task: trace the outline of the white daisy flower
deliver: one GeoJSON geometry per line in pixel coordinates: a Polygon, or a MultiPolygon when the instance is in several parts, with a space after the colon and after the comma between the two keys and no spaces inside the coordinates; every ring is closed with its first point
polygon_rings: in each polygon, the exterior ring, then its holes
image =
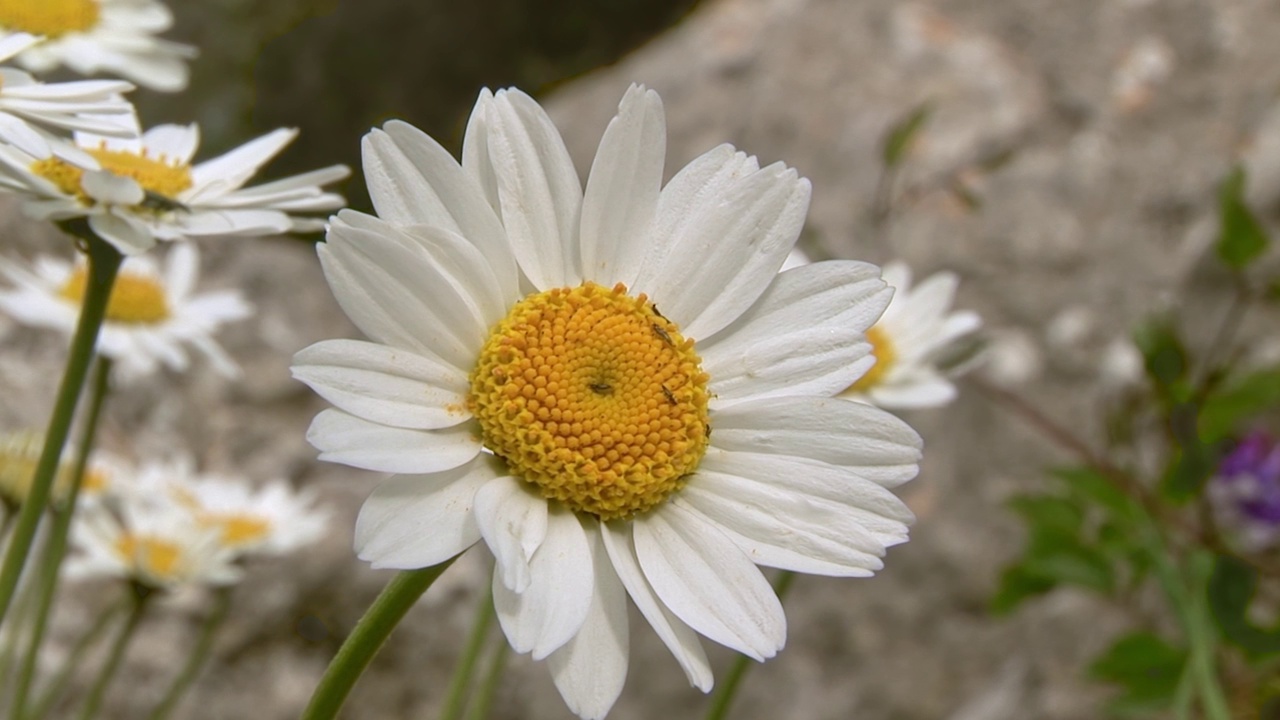
{"type": "Polygon", "coordinates": [[[336,165],[247,188],[242,187],[265,164],[297,136],[297,129],[278,129],[211,160],[191,164],[200,140],[198,126],[160,125],[131,140],[76,132],[76,143],[96,164],[84,170],[55,156],[36,157],[15,148],[0,146],[0,184],[32,198],[24,206],[28,214],[38,219],[57,220],[86,216],[93,231],[127,255],[149,250],[158,240],[176,240],[206,236],[255,236],[322,230],[323,220],[298,216],[294,213],[324,212],[343,207],[344,199],[336,193],[326,192],[320,186],[346,178],[350,171],[344,165],[336,165]]]}
{"type": "MultiPolygon", "coordinates": [[[[18,509],[28,496],[44,444],[44,435],[37,431],[26,430],[0,434],[0,500],[11,510],[18,509]]],[[[103,452],[93,452],[90,457],[79,495],[80,500],[99,496],[114,473],[115,461],[103,452]]],[[[75,464],[69,452],[63,459],[54,483],[52,494],[56,502],[64,503],[69,491],[75,464]]]]}
{"type": "Polygon", "coordinates": [[[170,92],[184,90],[188,81],[188,69],[185,61],[195,56],[195,48],[154,37],[172,27],[173,18],[168,8],[155,0],[6,0],[0,3],[0,30],[44,36],[44,41],[22,51],[16,61],[32,72],[44,73],[64,65],[81,74],[89,75],[101,72],[124,77],[150,89],[170,92]]]}
{"type": "MultiPolygon", "coordinates": [[[[68,558],[65,568],[69,578],[116,577],[137,582],[153,589],[166,590],[182,585],[195,584],[225,585],[238,581],[241,572],[233,565],[234,555],[220,543],[220,531],[197,522],[187,507],[178,502],[163,502],[134,493],[124,493],[115,497],[113,503],[88,505],[77,514],[71,537],[73,545],[79,552],[68,558]]],[[[175,466],[163,463],[142,466],[139,474],[172,473],[175,466]]]]}
{"type": "MultiPolygon", "coordinates": [[[[130,380],[156,372],[162,365],[179,372],[190,365],[186,347],[193,347],[212,361],[216,370],[231,377],[239,373],[235,364],[212,338],[221,325],[248,317],[253,310],[237,289],[199,293],[193,292],[198,275],[198,253],[193,244],[179,244],[167,254],[163,268],[151,257],[127,257],[121,268],[107,306],[106,315],[98,341],[98,351],[113,360],[122,377],[130,380]]],[[[87,265],[41,256],[32,271],[0,258],[0,272],[16,286],[0,293],[0,308],[24,324],[60,330],[69,336],[74,332],[87,282],[87,265]]]]}
{"type": "Polygon", "coordinates": [[[857,262],[820,263],[777,274],[804,223],[811,186],[781,164],[766,166],[724,144],[695,160],[662,187],[666,123],[657,93],[633,86],[603,137],[584,190],[556,128],[536,101],[516,90],[482,93],[468,125],[461,165],[431,138],[403,122],[391,122],[363,138],[364,170],[379,218],[345,210],[334,219],[319,253],[329,284],[346,313],[372,341],[329,340],[296,355],[294,374],[337,407],[318,414],[308,434],[323,459],[396,475],[379,484],[361,509],[354,534],[358,555],[379,568],[422,568],[440,563],[483,539],[498,560],[492,583],[499,620],[514,650],[545,660],[569,708],[584,718],[604,717],[623,687],[628,664],[628,594],[698,688],[708,691],[713,679],[698,634],[763,661],[784,646],[786,626],[783,608],[757,565],[839,576],[868,576],[881,567],[885,547],[905,541],[911,513],[888,489],[916,475],[920,440],[908,426],[878,408],[833,398],[872,363],[863,335],[889,301],[877,267],[857,262]]]}
{"type": "Polygon", "coordinates": [[[937,366],[940,353],[956,340],[981,327],[981,317],[970,311],[950,312],[958,282],[957,276],[949,272],[937,272],[912,289],[910,269],[904,263],[894,262],[884,266],[883,278],[895,291],[892,301],[880,319],[867,333],[875,359],[875,365],[847,389],[843,396],[891,409],[936,407],[948,404],[957,396],[956,388],[937,366]]]}
{"type": "Polygon", "coordinates": [[[315,492],[296,492],[283,481],[275,481],[256,491],[243,481],[214,476],[197,476],[184,489],[198,523],[218,530],[221,544],[238,555],[251,554],[285,554],[314,542],[322,536],[328,523],[328,513],[314,508],[315,492]]]}
{"type": "MultiPolygon", "coordinates": [[[[49,130],[66,131],[85,131],[120,137],[136,137],[139,132],[133,106],[120,95],[132,90],[134,86],[128,82],[112,80],[95,80],[55,83],[41,83],[25,72],[10,67],[0,67],[0,141],[11,144],[34,156],[48,156],[57,149],[65,149],[65,143],[49,143],[49,130]]],[[[16,33],[0,38],[0,63],[9,60],[16,54],[38,43],[40,39],[25,33],[16,33]]],[[[66,158],[74,162],[83,162],[82,154],[77,148],[66,158]]]]}

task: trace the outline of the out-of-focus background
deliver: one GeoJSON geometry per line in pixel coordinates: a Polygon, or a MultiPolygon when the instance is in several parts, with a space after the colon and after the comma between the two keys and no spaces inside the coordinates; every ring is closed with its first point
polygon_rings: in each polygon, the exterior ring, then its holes
{"type": "MultiPolygon", "coordinates": [[[[644,82],[663,95],[669,127],[668,174],[721,141],[795,167],[813,182],[814,200],[802,246],[813,258],[904,259],[921,275],[946,267],[962,277],[958,305],[982,312],[990,345],[983,381],[1016,391],[1093,442],[1103,441],[1097,408],[1123,391],[1134,370],[1120,340],[1149,312],[1182,305],[1193,317],[1219,314],[1224,282],[1200,260],[1215,235],[1215,186],[1237,160],[1251,169],[1250,199],[1270,222],[1280,205],[1280,6],[1253,0],[861,0],[615,0],[599,1],[214,0],[170,3],[179,22],[169,37],[201,48],[188,92],[170,96],[136,92],[146,123],[199,121],[208,156],[280,125],[301,127],[302,135],[266,177],[344,161],[358,169],[360,136],[387,118],[405,118],[456,150],[470,105],[481,87],[520,86],[545,101],[584,174],[604,126],[630,82],[644,82]],[[931,114],[893,184],[899,201],[888,218],[877,209],[883,136],[890,127],[927,102],[931,114]]],[[[987,610],[1000,570],[1019,550],[1022,532],[1004,503],[1012,494],[1038,488],[1045,466],[1066,460],[1034,432],[962,383],[961,399],[949,408],[907,416],[927,441],[921,476],[902,491],[920,518],[909,544],[891,550],[884,571],[870,581],[800,577],[788,598],[789,648],[749,676],[732,717],[745,719],[1002,720],[1098,718],[1108,692],[1084,676],[1082,668],[1134,620],[1082,591],[1058,590],[1002,618],[987,610]]],[[[260,312],[221,337],[246,374],[234,385],[203,371],[119,393],[104,427],[106,448],[145,455],[190,447],[205,467],[318,487],[337,512],[329,535],[314,551],[257,565],[236,592],[231,616],[206,671],[178,714],[189,719],[295,719],[344,634],[390,576],[357,562],[350,549],[355,512],[377,476],[316,461],[303,433],[322,403],[288,376],[291,353],[319,339],[356,335],[332,299],[306,241],[204,242],[207,287],[242,286],[260,312]]],[[[396,633],[351,697],[346,718],[433,718],[486,578],[489,560],[477,551],[452,568],[396,633]]],[[[203,598],[179,595],[150,617],[110,699],[111,717],[132,718],[153,705],[194,634],[203,598]]],[[[612,719],[698,718],[707,705],[637,614],[630,677],[612,719]]],[[[6,427],[42,423],[63,343],[0,321],[6,427]]],[[[496,699],[495,718],[569,718],[544,665],[516,658],[496,699]]],[[[4,208],[0,215],[5,241],[27,256],[54,241],[52,233],[4,208]]],[[[70,587],[87,612],[61,612],[54,638],[76,638],[102,594],[94,584],[70,587]]],[[[344,191],[358,209],[369,203],[358,171],[344,191]]],[[[733,655],[714,647],[712,660],[721,676],[733,655]]]]}

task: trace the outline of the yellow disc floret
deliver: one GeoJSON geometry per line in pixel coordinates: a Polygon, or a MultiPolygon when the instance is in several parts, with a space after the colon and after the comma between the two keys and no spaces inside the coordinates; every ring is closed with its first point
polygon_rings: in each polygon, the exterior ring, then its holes
{"type": "Polygon", "coordinates": [[[653,508],[679,489],[704,455],[709,437],[707,375],[701,370],[692,339],[683,338],[675,324],[664,318],[643,294],[633,298],[620,283],[611,290],[589,282],[575,288],[558,288],[526,297],[492,330],[472,374],[468,406],[481,426],[484,444],[507,463],[513,474],[537,486],[544,497],[560,501],[574,511],[588,513],[605,520],[629,517],[653,508]]]}
{"type": "Polygon", "coordinates": [[[138,580],[174,580],[181,569],[182,549],[171,541],[155,536],[124,533],[116,540],[115,551],[139,576],[138,580]]]}
{"type": "MultiPolygon", "coordinates": [[[[166,290],[156,278],[142,274],[121,272],[117,277],[108,300],[105,318],[110,321],[132,324],[156,324],[167,320],[171,315],[166,290]]],[[[78,305],[83,303],[87,282],[87,269],[82,266],[77,268],[58,291],[59,296],[78,305]]]]}
{"type": "Polygon", "coordinates": [[[9,31],[22,31],[37,35],[43,35],[53,38],[70,33],[89,30],[98,24],[100,17],[99,0],[0,0],[0,26],[9,31]]]}
{"type": "MultiPolygon", "coordinates": [[[[119,176],[131,178],[146,191],[175,202],[178,195],[193,186],[190,164],[182,162],[173,161],[164,156],[152,157],[144,150],[138,152],[110,149],[103,146],[96,148],[84,148],[85,152],[98,161],[102,169],[119,176]]],[[[93,201],[85,193],[81,185],[84,170],[56,157],[50,157],[33,163],[30,169],[33,173],[50,181],[60,190],[85,202],[93,201]]]]}
{"type": "Polygon", "coordinates": [[[199,517],[201,524],[218,530],[222,546],[230,548],[240,548],[260,542],[270,534],[273,525],[265,518],[243,514],[227,514],[207,513],[199,517]]]}
{"type": "Polygon", "coordinates": [[[897,352],[889,336],[878,326],[873,326],[866,332],[867,340],[872,346],[872,353],[875,358],[875,364],[849,388],[852,392],[865,392],[881,384],[897,359],[897,352]]]}

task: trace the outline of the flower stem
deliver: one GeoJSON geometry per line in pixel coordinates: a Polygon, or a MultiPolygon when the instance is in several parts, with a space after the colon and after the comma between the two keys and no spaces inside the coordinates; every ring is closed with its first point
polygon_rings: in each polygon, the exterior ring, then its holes
{"type": "Polygon", "coordinates": [[[147,605],[147,600],[153,591],[143,585],[132,583],[132,602],[129,614],[114,641],[109,654],[100,671],[79,716],[79,720],[90,720],[97,715],[110,683],[119,667],[132,638],[141,620],[147,605]]]}
{"type": "Polygon", "coordinates": [[[56,508],[53,529],[47,541],[43,561],[39,570],[37,606],[36,615],[30,629],[31,634],[11,699],[9,717],[15,720],[23,716],[38,657],[54,602],[59,578],[59,569],[66,552],[70,526],[94,441],[101,410],[108,391],[111,360],[99,356],[96,364],[87,413],[69,490],[61,508],[56,508]]]}
{"type": "Polygon", "coordinates": [[[355,683],[402,618],[448,566],[456,557],[432,567],[398,573],[387,585],[346,639],[318,684],[301,720],[332,720],[338,713],[355,683]]]}
{"type": "Polygon", "coordinates": [[[504,640],[496,645],[490,660],[488,669],[470,710],[466,720],[485,720],[489,715],[490,707],[510,654],[508,644],[504,640]]]}
{"type": "Polygon", "coordinates": [[[149,720],[164,720],[169,717],[201,670],[211,651],[215,634],[228,614],[232,590],[231,586],[218,587],[215,595],[213,607],[204,623],[199,637],[183,669],[171,684],[164,697],[149,716],[149,720]]]}
{"type": "Polygon", "coordinates": [[[467,701],[467,691],[470,686],[473,673],[495,617],[492,587],[490,583],[489,590],[481,600],[463,655],[458,664],[451,681],[449,691],[440,720],[461,720],[467,701]]]}
{"type": "Polygon", "coordinates": [[[96,644],[108,628],[111,622],[126,606],[128,599],[122,596],[110,605],[103,609],[94,623],[79,639],[60,669],[36,701],[32,709],[22,720],[42,720],[50,711],[56,702],[64,697],[67,684],[85,656],[96,644]]]}
{"type": "Polygon", "coordinates": [[[83,237],[86,242],[88,257],[88,275],[83,304],[54,407],[45,436],[45,442],[28,496],[22,506],[0,573],[0,624],[4,620],[27,559],[39,521],[49,499],[81,391],[84,384],[115,279],[123,258],[113,246],[88,232],[86,227],[83,237]]]}
{"type": "MultiPolygon", "coordinates": [[[[723,682],[719,687],[713,699],[711,708],[706,716],[706,720],[723,720],[727,715],[729,708],[742,681],[750,666],[751,659],[744,655],[738,654],[723,682]]],[[[775,581],[774,588],[776,594],[780,600],[785,597],[796,576],[795,572],[787,571],[782,571],[775,581]]]]}

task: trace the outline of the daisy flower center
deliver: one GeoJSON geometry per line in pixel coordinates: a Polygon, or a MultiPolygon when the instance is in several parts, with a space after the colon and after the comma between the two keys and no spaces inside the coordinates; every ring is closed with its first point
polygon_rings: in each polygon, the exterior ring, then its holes
{"type": "MultiPolygon", "coordinates": [[[[97,160],[103,169],[116,175],[133,179],[145,190],[172,200],[193,185],[190,164],[173,162],[164,156],[149,157],[145,150],[138,152],[100,148],[84,150],[97,160]]],[[[81,185],[84,170],[55,157],[51,157],[35,162],[31,167],[31,171],[55,184],[61,191],[87,202],[92,200],[84,192],[81,185]]]]}
{"type": "Polygon", "coordinates": [[[217,528],[220,533],[220,539],[222,544],[227,547],[236,548],[259,542],[269,534],[271,529],[271,523],[263,518],[255,516],[242,514],[222,514],[210,513],[200,517],[200,522],[207,527],[217,528]]]}
{"type": "Polygon", "coordinates": [[[694,341],[683,337],[675,324],[664,318],[643,294],[632,298],[621,283],[611,290],[589,282],[575,288],[558,288],[526,297],[492,330],[471,376],[468,406],[480,424],[484,445],[507,463],[513,474],[537,486],[544,497],[560,501],[573,510],[609,520],[629,517],[653,508],[679,489],[704,455],[709,438],[707,377],[694,350],[694,341]]]}
{"type": "Polygon", "coordinates": [[[167,540],[153,536],[124,533],[117,539],[115,549],[117,553],[128,561],[139,572],[158,578],[171,578],[177,573],[183,552],[179,546],[167,540]]]}
{"type": "Polygon", "coordinates": [[[872,353],[875,358],[875,364],[860,378],[851,386],[851,390],[858,392],[864,392],[881,384],[897,359],[897,352],[893,343],[885,332],[877,326],[872,326],[866,333],[867,339],[872,346],[872,353]]]}
{"type": "Polygon", "coordinates": [[[36,35],[43,35],[53,38],[70,33],[88,30],[99,24],[100,8],[97,0],[0,0],[0,25],[11,31],[23,31],[36,35]]]}
{"type": "MultiPolygon", "coordinates": [[[[157,324],[170,318],[171,313],[165,289],[155,278],[146,275],[121,273],[117,277],[107,304],[106,319],[114,322],[134,324],[157,324]]],[[[87,267],[78,267],[57,292],[60,297],[79,306],[83,303],[87,282],[87,267]]]]}

